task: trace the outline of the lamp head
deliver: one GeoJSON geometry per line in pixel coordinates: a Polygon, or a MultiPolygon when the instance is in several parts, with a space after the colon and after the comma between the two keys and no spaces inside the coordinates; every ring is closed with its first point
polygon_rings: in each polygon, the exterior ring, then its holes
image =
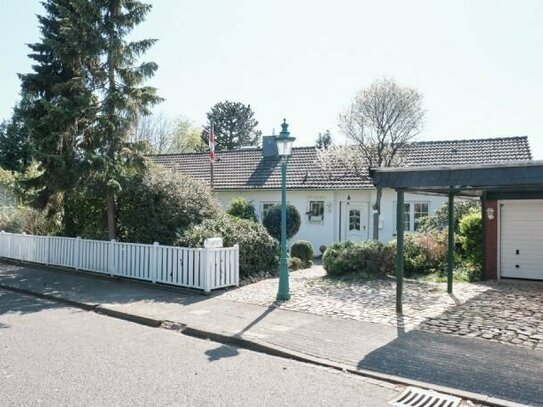
{"type": "Polygon", "coordinates": [[[291,137],[288,128],[288,124],[285,118],[281,126],[282,130],[281,131],[276,139],[278,155],[282,157],[287,157],[291,155],[292,145],[296,137],[291,137]]]}

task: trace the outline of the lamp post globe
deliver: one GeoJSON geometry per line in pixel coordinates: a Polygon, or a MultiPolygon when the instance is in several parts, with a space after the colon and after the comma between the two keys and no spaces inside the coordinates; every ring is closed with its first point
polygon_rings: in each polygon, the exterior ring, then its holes
{"type": "Polygon", "coordinates": [[[287,167],[289,155],[291,155],[292,147],[295,138],[290,136],[286,118],[281,125],[282,129],[278,137],[276,137],[276,142],[278,154],[281,158],[281,222],[280,263],[279,284],[277,296],[277,301],[286,301],[290,299],[288,270],[287,249],[287,221],[286,217],[287,211],[286,186],[287,167]]]}

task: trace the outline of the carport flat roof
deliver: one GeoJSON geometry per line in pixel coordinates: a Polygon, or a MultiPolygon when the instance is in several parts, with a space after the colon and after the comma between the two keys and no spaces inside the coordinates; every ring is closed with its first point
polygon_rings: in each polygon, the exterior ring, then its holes
{"type": "Polygon", "coordinates": [[[543,161],[523,161],[492,164],[444,166],[375,168],[370,170],[370,174],[376,187],[399,189],[416,192],[426,192],[442,194],[453,192],[461,195],[480,196],[486,192],[500,192],[543,193],[543,161]]]}

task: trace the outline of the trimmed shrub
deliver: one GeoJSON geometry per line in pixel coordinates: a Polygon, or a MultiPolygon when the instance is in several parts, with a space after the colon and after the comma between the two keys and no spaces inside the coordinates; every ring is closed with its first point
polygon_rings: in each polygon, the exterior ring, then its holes
{"type": "Polygon", "coordinates": [[[321,245],[319,248],[319,250],[321,254],[321,256],[323,255],[327,248],[327,246],[325,245],[321,245]]]}
{"type": "Polygon", "coordinates": [[[256,222],[257,219],[255,214],[255,210],[254,206],[250,203],[243,197],[239,197],[232,200],[229,204],[226,212],[230,215],[238,218],[250,220],[256,222]]]}
{"type": "Polygon", "coordinates": [[[481,266],[483,259],[483,225],[481,213],[480,211],[472,211],[461,218],[459,224],[459,240],[462,250],[461,254],[467,261],[476,266],[481,266]]]}
{"type": "Polygon", "coordinates": [[[227,247],[239,244],[240,250],[240,277],[244,278],[248,277],[277,275],[279,260],[279,251],[278,242],[269,235],[263,226],[254,222],[248,220],[236,218],[225,214],[221,214],[216,218],[204,220],[201,224],[193,226],[185,232],[178,244],[193,247],[202,247],[205,239],[213,237],[222,237],[224,246],[227,247]]]}
{"type": "Polygon", "coordinates": [[[327,248],[323,256],[323,266],[329,275],[341,275],[354,273],[367,274],[386,274],[394,271],[394,253],[389,246],[377,241],[368,241],[357,243],[347,241],[343,242],[334,243],[327,248]]]}
{"type": "Polygon", "coordinates": [[[290,257],[288,260],[288,269],[292,271],[301,270],[299,269],[305,268],[301,259],[297,257],[290,257]]]}
{"type": "Polygon", "coordinates": [[[304,240],[300,240],[293,243],[290,249],[291,256],[298,258],[302,261],[304,268],[312,267],[312,260],[314,255],[313,248],[310,242],[304,240]]]}
{"type": "MultiPolygon", "coordinates": [[[[271,207],[263,220],[263,225],[271,236],[278,240],[281,238],[281,205],[278,204],[271,207]]],[[[287,239],[289,239],[297,233],[301,224],[301,218],[297,209],[293,205],[287,204],[287,239]]]]}

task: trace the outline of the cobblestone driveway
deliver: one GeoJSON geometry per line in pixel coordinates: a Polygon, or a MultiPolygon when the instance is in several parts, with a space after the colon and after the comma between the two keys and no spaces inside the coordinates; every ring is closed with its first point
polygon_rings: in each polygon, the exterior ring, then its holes
{"type": "MultiPolygon", "coordinates": [[[[446,293],[446,284],[406,280],[404,287],[404,316],[398,318],[395,312],[395,282],[391,280],[377,280],[365,282],[349,283],[327,279],[321,266],[316,266],[311,269],[297,271],[290,274],[291,300],[282,304],[275,304],[280,308],[329,316],[397,326],[408,331],[414,329],[479,338],[543,350],[543,283],[513,282],[455,283],[453,296],[446,293]]],[[[277,279],[268,279],[221,294],[221,298],[266,306],[274,304],[278,284],[277,279]]]]}

